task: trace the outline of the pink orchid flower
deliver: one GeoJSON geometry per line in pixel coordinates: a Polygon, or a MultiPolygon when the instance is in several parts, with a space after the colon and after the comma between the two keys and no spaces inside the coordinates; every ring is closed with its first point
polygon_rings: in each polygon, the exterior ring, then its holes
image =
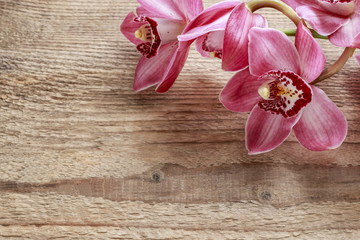
{"type": "MultiPolygon", "coordinates": [[[[180,49],[188,49],[192,43],[196,40],[196,48],[202,56],[209,57],[216,57],[221,58],[223,45],[224,33],[227,22],[231,13],[236,6],[241,3],[238,1],[225,1],[213,5],[202,12],[189,22],[182,34],[178,36],[180,49]]],[[[177,77],[165,78],[158,84],[157,92],[165,92],[170,88],[177,77]]],[[[176,72],[182,69],[183,65],[179,66],[174,63],[168,72],[176,72]]]]}
{"type": "Polygon", "coordinates": [[[329,37],[330,42],[337,46],[360,48],[360,0],[282,0],[295,10],[299,16],[309,22],[316,31],[321,34],[329,37]]]}
{"type": "Polygon", "coordinates": [[[260,27],[265,28],[267,27],[267,23],[266,19],[262,16],[258,14],[254,14],[247,8],[245,2],[237,6],[232,12],[226,26],[224,38],[224,46],[223,53],[222,68],[227,71],[236,71],[244,68],[248,66],[248,45],[249,41],[248,36],[249,32],[252,27],[260,27]]]}
{"type": "Polygon", "coordinates": [[[341,145],[347,133],[347,123],[343,114],[321,89],[309,84],[319,76],[324,67],[325,57],[320,47],[311,34],[309,30],[300,23],[296,32],[295,45],[279,30],[259,28],[255,27],[250,30],[249,37],[249,67],[240,71],[229,81],[220,94],[220,100],[226,108],[236,112],[251,112],[246,125],[246,146],[250,155],[269,151],[280,145],[289,135],[293,129],[296,137],[302,145],[311,150],[318,151],[335,148],[341,145]]]}
{"type": "Polygon", "coordinates": [[[137,16],[132,12],[128,14],[121,25],[121,31],[129,40],[136,45],[139,52],[143,55],[138,64],[136,70],[134,84],[133,86],[135,91],[139,91],[164,81],[175,80],[186,60],[189,50],[188,46],[182,46],[178,41],[177,36],[181,34],[189,22],[203,10],[203,5],[201,0],[138,0],[141,6],[137,8],[137,16]]]}

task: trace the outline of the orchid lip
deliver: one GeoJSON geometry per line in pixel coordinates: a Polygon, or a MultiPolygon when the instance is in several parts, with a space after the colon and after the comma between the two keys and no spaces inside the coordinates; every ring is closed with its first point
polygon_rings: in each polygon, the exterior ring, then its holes
{"type": "Polygon", "coordinates": [[[137,47],[138,51],[145,56],[149,58],[156,56],[158,50],[161,44],[166,44],[172,42],[177,41],[177,36],[180,35],[185,27],[185,23],[175,20],[156,18],[151,18],[144,16],[139,16],[134,18],[134,22],[140,22],[144,23],[134,33],[135,37],[143,41],[137,47]]]}
{"type": "Polygon", "coordinates": [[[134,33],[135,37],[143,41],[144,42],[137,45],[137,49],[140,53],[148,58],[150,58],[156,56],[157,52],[158,49],[161,43],[161,40],[158,33],[157,28],[157,22],[152,19],[145,16],[141,16],[134,18],[134,22],[141,22],[145,23],[134,33]]]}
{"type": "Polygon", "coordinates": [[[311,102],[312,96],[312,91],[310,86],[301,77],[294,73],[290,71],[282,71],[270,71],[266,73],[260,77],[266,80],[258,89],[258,93],[264,99],[259,102],[259,107],[266,111],[276,114],[282,114],[285,118],[294,116],[299,113],[301,109],[311,102]]]}
{"type": "Polygon", "coordinates": [[[218,31],[214,31],[206,34],[206,36],[202,44],[202,49],[207,52],[208,52],[210,57],[215,58],[222,58],[223,48],[223,42],[225,30],[219,30],[218,31]]]}

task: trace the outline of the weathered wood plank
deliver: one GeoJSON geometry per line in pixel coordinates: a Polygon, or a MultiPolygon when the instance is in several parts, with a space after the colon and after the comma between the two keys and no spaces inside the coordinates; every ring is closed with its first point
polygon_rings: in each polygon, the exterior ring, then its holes
{"type": "MultiPolygon", "coordinates": [[[[72,239],[338,239],[360,239],[360,180],[360,97],[359,67],[354,59],[350,59],[341,72],[319,85],[339,107],[348,119],[349,131],[344,143],[339,149],[323,152],[312,152],[305,149],[298,143],[293,135],[277,149],[263,155],[248,156],[244,144],[244,127],[248,115],[233,113],[222,107],[218,100],[218,94],[233,73],[221,71],[219,60],[201,58],[192,47],[187,63],[172,89],[167,94],[155,94],[152,88],[140,93],[133,93],[132,83],[137,62],[140,57],[135,48],[119,31],[120,24],[128,12],[133,11],[138,5],[137,1],[113,0],[60,0],[49,1],[33,0],[0,0],[0,238],[21,239],[67,238],[72,239]]],[[[270,26],[277,28],[292,28],[293,24],[273,10],[264,10],[270,26]]],[[[320,40],[329,64],[341,54],[342,49],[320,40]]],[[[206,0],[206,7],[220,1],[206,0]]]]}
{"type": "Polygon", "coordinates": [[[254,231],[208,230],[188,230],[165,228],[151,228],[121,227],[98,227],[60,226],[18,226],[4,227],[0,226],[0,237],[11,239],[24,239],[24,235],[28,239],[45,239],[51,236],[55,239],[57,238],[74,239],[138,239],[147,240],[202,239],[222,239],[245,240],[255,240],[284,239],[288,240],[295,239],[311,240],[322,239],[332,240],[345,239],[357,239],[360,235],[360,231],[342,230],[335,230],[311,231],[311,230],[291,232],[273,231],[254,231]]]}
{"type": "Polygon", "coordinates": [[[157,203],[163,202],[172,203],[192,203],[258,201],[277,207],[282,207],[300,204],[326,201],[339,202],[358,202],[360,198],[360,166],[342,168],[334,167],[299,165],[287,165],[281,164],[273,165],[252,163],[252,164],[233,165],[225,167],[215,167],[187,169],[179,165],[167,164],[153,168],[149,171],[139,175],[135,175],[123,178],[96,178],[72,180],[55,181],[43,184],[24,184],[13,182],[0,182],[0,192],[28,193],[37,192],[47,192],[77,196],[99,197],[115,201],[124,201],[128,200],[157,203]]]}
{"type": "Polygon", "coordinates": [[[334,230],[358,233],[360,222],[359,218],[360,210],[359,202],[350,203],[346,202],[325,202],[301,204],[277,209],[267,204],[263,204],[257,201],[246,201],[235,203],[182,204],[178,203],[145,203],[141,201],[125,201],[117,202],[100,198],[64,195],[53,193],[31,193],[25,194],[1,193],[0,204],[0,223],[4,226],[77,226],[109,227],[166,228],[186,230],[239,231],[258,231],[289,232],[308,231],[313,232],[317,231],[334,230]]]}

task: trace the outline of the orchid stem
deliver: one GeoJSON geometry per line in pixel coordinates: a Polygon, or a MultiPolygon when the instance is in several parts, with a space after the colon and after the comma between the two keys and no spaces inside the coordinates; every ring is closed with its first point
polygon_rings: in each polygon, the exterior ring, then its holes
{"type": "Polygon", "coordinates": [[[300,23],[301,19],[297,16],[296,12],[290,7],[284,3],[278,1],[272,0],[255,0],[250,2],[246,5],[248,9],[252,12],[254,12],[259,9],[267,7],[276,9],[277,10],[281,12],[291,20],[293,21],[296,26],[300,23]]]}
{"type": "MultiPolygon", "coordinates": [[[[326,36],[321,35],[314,30],[312,29],[308,29],[311,31],[312,35],[314,38],[323,39],[328,39],[328,37],[326,36]]],[[[282,29],[284,30],[280,30],[288,36],[295,36],[296,32],[296,29],[282,29]]]]}
{"type": "Polygon", "coordinates": [[[322,72],[318,78],[312,82],[311,81],[311,85],[313,85],[322,81],[332,76],[340,71],[350,57],[352,57],[353,54],[356,48],[346,47],[343,52],[342,54],[335,63],[334,63],[322,72]]]}

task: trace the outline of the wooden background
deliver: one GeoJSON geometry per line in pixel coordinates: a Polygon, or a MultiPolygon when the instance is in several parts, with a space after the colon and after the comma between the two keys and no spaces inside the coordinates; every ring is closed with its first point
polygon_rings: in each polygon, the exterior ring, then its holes
{"type": "MultiPolygon", "coordinates": [[[[186,65],[175,84],[167,94],[156,94],[153,88],[137,94],[133,92],[132,85],[136,64],[140,57],[135,48],[119,31],[120,25],[126,14],[139,6],[135,0],[0,0],[0,239],[47,239],[54,238],[79,239],[360,239],[360,69],[353,57],[340,73],[319,85],[347,116],[349,127],[347,138],[340,148],[325,152],[311,152],[302,147],[293,135],[277,149],[268,153],[254,156],[247,155],[244,142],[244,127],[248,114],[233,113],[225,109],[218,100],[218,94],[232,73],[222,71],[218,60],[203,58],[192,48],[186,65]]],[[[272,10],[262,11],[273,28],[293,27],[291,22],[272,10]]],[[[343,50],[332,46],[324,40],[320,40],[329,62],[334,62],[343,50]]],[[[208,0],[203,3],[207,7],[219,0],[208,0]]]]}

